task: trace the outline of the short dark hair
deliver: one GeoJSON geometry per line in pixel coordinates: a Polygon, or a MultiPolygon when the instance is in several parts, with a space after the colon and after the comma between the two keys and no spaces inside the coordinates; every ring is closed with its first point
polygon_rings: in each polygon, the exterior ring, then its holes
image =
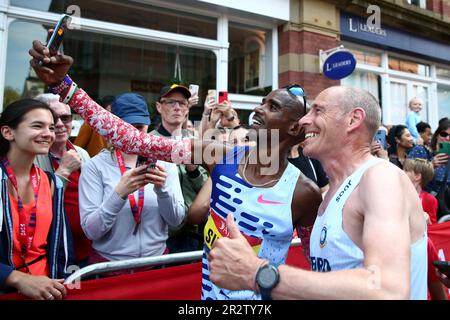
{"type": "Polygon", "coordinates": [[[425,132],[428,127],[431,131],[431,127],[428,123],[424,122],[420,121],[422,122],[417,123],[416,127],[418,132],[421,133],[425,132]]]}
{"type": "MultiPolygon", "coordinates": [[[[14,102],[10,104],[5,108],[0,117],[0,127],[7,126],[15,130],[23,120],[24,116],[29,112],[36,109],[42,109],[49,110],[53,117],[54,122],[55,120],[55,115],[52,109],[46,103],[33,99],[23,99],[14,102]]],[[[0,133],[0,155],[2,156],[6,155],[9,150],[10,146],[10,142],[7,140],[0,133]]]]}
{"type": "Polygon", "coordinates": [[[439,126],[442,122],[449,121],[448,117],[444,117],[439,120],[439,126]]]}

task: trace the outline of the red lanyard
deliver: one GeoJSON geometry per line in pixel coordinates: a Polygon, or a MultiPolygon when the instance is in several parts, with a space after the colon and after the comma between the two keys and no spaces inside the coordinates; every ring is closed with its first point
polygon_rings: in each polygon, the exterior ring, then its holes
{"type": "MultiPolygon", "coordinates": [[[[140,187],[142,188],[139,188],[138,199],[138,205],[136,205],[136,201],[134,195],[129,193],[128,197],[133,216],[136,223],[136,228],[134,232],[135,234],[137,230],[137,226],[140,224],[141,220],[141,213],[143,208],[144,202],[144,187],[140,187]]],[[[115,151],[118,162],[119,167],[122,175],[126,172],[126,168],[122,155],[119,150],[115,151]]]]}
{"type": "Polygon", "coordinates": [[[37,216],[37,207],[40,179],[39,173],[34,164],[32,166],[30,173],[30,179],[32,186],[35,200],[34,205],[31,210],[30,218],[28,222],[25,214],[23,206],[23,202],[20,196],[18,188],[17,180],[12,168],[9,162],[6,158],[2,158],[1,161],[4,166],[12,185],[17,193],[17,197],[19,220],[19,239],[21,251],[21,258],[26,268],[27,273],[29,273],[29,269],[25,259],[26,254],[31,247],[34,237],[36,228],[37,216]]]}

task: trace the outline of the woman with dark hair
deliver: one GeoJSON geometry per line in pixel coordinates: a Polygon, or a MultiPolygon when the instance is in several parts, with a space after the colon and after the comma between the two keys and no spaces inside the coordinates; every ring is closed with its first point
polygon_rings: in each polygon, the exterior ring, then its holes
{"type": "Polygon", "coordinates": [[[62,283],[63,277],[68,275],[67,268],[72,262],[72,245],[62,204],[63,187],[61,179],[45,172],[33,164],[37,154],[47,154],[55,138],[54,128],[55,116],[47,104],[31,99],[25,99],[10,104],[3,112],[0,118],[0,165],[1,189],[0,198],[2,204],[0,210],[0,290],[15,288],[25,296],[35,299],[62,299],[66,294],[66,290],[62,283]]]}
{"type": "Polygon", "coordinates": [[[403,125],[397,125],[392,127],[389,131],[388,136],[388,140],[389,146],[388,151],[389,161],[397,166],[401,169],[403,169],[403,164],[406,159],[408,152],[413,146],[413,139],[407,127],[403,125]]]}

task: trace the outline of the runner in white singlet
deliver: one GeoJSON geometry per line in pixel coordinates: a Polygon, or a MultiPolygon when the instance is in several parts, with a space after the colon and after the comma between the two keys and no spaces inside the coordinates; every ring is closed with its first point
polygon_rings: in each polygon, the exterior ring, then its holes
{"type": "Polygon", "coordinates": [[[321,92],[316,98],[309,113],[298,122],[305,130],[304,154],[321,162],[330,182],[330,187],[320,207],[310,240],[310,253],[312,269],[319,272],[301,270],[285,265],[269,268],[252,251],[238,232],[232,219],[227,220],[231,238],[217,240],[210,254],[210,278],[213,283],[229,289],[252,289],[257,291],[261,288],[255,285],[255,278],[264,285],[264,293],[278,299],[427,299],[427,245],[426,226],[420,201],[411,182],[404,172],[387,161],[375,159],[370,153],[370,144],[380,123],[381,111],[377,100],[368,92],[360,89],[341,87],[331,87],[321,92]],[[260,270],[264,270],[265,278],[255,277],[260,270]],[[279,282],[272,280],[278,271],[279,282]]]}

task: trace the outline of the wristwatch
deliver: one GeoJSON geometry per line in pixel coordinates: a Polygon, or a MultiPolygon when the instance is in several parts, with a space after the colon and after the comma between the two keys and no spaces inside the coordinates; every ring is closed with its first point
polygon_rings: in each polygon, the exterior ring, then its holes
{"type": "Polygon", "coordinates": [[[269,263],[262,266],[257,270],[255,281],[259,288],[260,293],[263,300],[272,300],[271,293],[272,289],[279,283],[280,276],[277,267],[269,263]]]}

